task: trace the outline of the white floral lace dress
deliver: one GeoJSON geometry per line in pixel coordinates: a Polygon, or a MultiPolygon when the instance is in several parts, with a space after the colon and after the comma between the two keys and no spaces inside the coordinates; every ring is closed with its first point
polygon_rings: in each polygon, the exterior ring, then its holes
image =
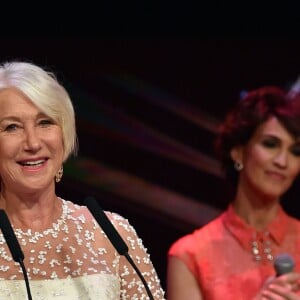
{"type": "MultiPolygon", "coordinates": [[[[50,228],[42,232],[23,232],[18,229],[14,230],[25,256],[24,263],[27,270],[32,298],[34,300],[64,299],[79,300],[143,299],[149,299],[142,282],[125,257],[119,255],[92,216],[86,207],[77,205],[69,201],[61,199],[63,211],[60,219],[50,228]]],[[[143,275],[155,299],[164,299],[164,294],[155,270],[150,260],[149,255],[137,235],[133,227],[124,218],[117,214],[106,212],[109,218],[117,229],[129,247],[129,254],[143,275]]],[[[0,233],[0,300],[23,300],[27,299],[26,287],[21,267],[12,258],[2,233],[0,233]]]]}

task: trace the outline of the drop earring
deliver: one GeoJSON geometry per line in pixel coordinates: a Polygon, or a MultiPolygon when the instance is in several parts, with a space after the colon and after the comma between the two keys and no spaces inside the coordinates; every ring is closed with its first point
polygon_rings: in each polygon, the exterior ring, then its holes
{"type": "Polygon", "coordinates": [[[242,170],[244,166],[243,165],[241,162],[236,161],[235,160],[234,165],[235,170],[240,171],[242,170]]]}
{"type": "Polygon", "coordinates": [[[61,166],[61,167],[55,175],[55,179],[56,183],[60,182],[63,175],[63,166],[61,166]]]}

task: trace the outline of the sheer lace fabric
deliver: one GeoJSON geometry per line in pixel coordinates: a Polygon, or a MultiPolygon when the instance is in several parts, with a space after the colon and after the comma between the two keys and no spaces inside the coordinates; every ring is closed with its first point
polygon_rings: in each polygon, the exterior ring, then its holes
{"type": "MultiPolygon", "coordinates": [[[[61,199],[63,210],[61,218],[50,228],[42,232],[31,232],[30,230],[23,232],[19,229],[14,229],[25,256],[24,261],[27,271],[33,299],[47,300],[52,299],[148,299],[146,291],[138,276],[124,257],[119,255],[94,219],[86,208],[61,199]]],[[[164,299],[164,294],[155,270],[146,249],[133,228],[126,219],[117,214],[107,212],[108,216],[119,232],[129,247],[129,253],[146,280],[155,299],[164,299]]],[[[26,299],[26,290],[22,271],[18,263],[14,262],[1,232],[0,237],[0,299],[26,299]]]]}

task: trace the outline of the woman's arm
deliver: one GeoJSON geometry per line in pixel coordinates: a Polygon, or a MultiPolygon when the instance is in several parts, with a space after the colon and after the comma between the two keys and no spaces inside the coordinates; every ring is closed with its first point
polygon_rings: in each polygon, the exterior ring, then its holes
{"type": "Polygon", "coordinates": [[[203,300],[203,299],[199,285],[196,279],[183,262],[179,259],[173,256],[168,257],[167,280],[167,300],[180,300],[184,299],[203,300]]]}
{"type": "MultiPolygon", "coordinates": [[[[128,220],[117,214],[110,214],[109,217],[127,245],[129,250],[128,254],[132,259],[144,278],[155,300],[165,300],[164,296],[164,292],[161,286],[158,276],[150,258],[150,256],[141,239],[137,234],[135,229],[128,221],[128,220]]],[[[144,286],[141,280],[129,262],[122,256],[120,259],[119,270],[119,274],[121,281],[121,292],[120,299],[149,299],[144,286]]]]}

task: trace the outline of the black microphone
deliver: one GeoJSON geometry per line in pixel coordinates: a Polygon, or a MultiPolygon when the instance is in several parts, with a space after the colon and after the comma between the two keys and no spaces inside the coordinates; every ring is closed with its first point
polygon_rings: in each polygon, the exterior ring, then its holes
{"type": "Polygon", "coordinates": [[[143,283],[148,295],[150,300],[154,300],[153,296],[144,278],[132,259],[128,253],[128,247],[118,232],[115,228],[98,203],[94,197],[88,197],[84,199],[84,203],[87,207],[99,225],[105,233],[111,242],[114,247],[120,255],[124,255],[128,261],[134,269],[140,278],[143,283]]]}
{"type": "Polygon", "coordinates": [[[276,272],[276,276],[280,276],[282,275],[293,271],[295,266],[295,262],[293,258],[293,257],[286,253],[282,253],[284,254],[280,254],[274,258],[274,267],[276,272]]]}
{"type": "Polygon", "coordinates": [[[15,262],[19,263],[21,267],[25,281],[28,298],[29,300],[33,300],[32,299],[29,283],[26,269],[23,261],[24,259],[24,255],[17,239],[14,232],[10,222],[6,213],[3,209],[0,209],[0,227],[7,244],[13,258],[15,262]]]}

